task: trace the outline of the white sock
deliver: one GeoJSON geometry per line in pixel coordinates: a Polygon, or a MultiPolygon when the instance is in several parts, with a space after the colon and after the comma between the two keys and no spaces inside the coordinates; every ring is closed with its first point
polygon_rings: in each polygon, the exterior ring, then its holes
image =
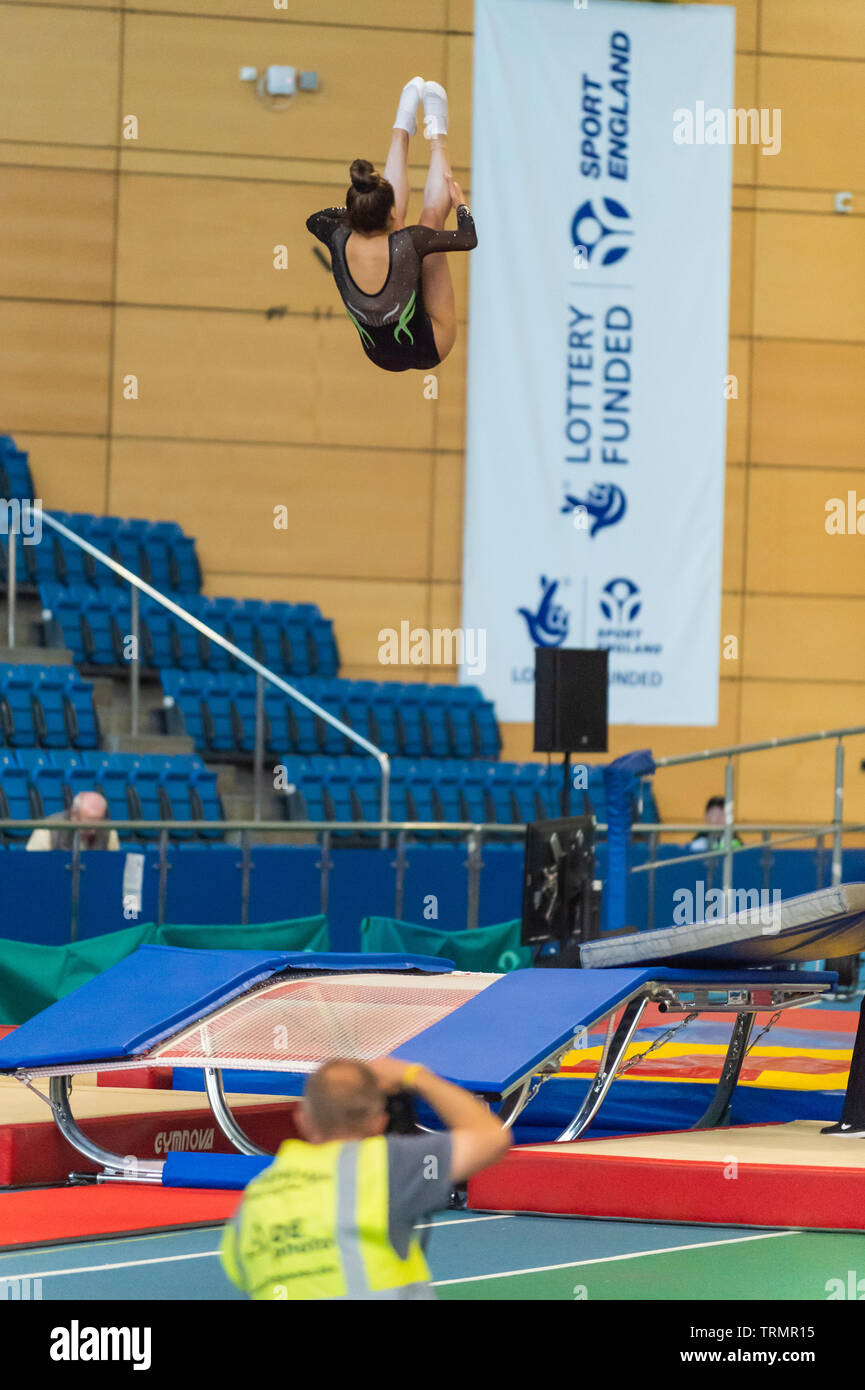
{"type": "Polygon", "coordinates": [[[417,128],[416,113],[418,104],[423,93],[424,81],[421,77],[415,77],[404,87],[400,97],[397,113],[393,128],[405,130],[411,136],[415,135],[417,128]]]}
{"type": "Polygon", "coordinates": [[[423,92],[423,101],[425,114],[424,133],[426,138],[446,135],[448,130],[448,101],[446,92],[440,84],[428,80],[424,85],[423,92]]]}

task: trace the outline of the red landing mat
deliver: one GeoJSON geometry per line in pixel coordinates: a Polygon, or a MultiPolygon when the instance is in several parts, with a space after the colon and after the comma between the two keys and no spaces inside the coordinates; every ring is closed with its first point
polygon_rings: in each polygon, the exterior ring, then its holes
{"type": "Polygon", "coordinates": [[[469,1180],[468,1205],[471,1209],[577,1215],[585,1217],[773,1227],[865,1230],[865,1140],[835,1139],[820,1135],[820,1122],[800,1121],[786,1124],[653,1134],[584,1142],[527,1146],[511,1150],[502,1162],[469,1180]]]}
{"type": "Polygon", "coordinates": [[[213,1192],[120,1184],[0,1193],[0,1250],[20,1247],[69,1242],[84,1239],[183,1226],[225,1222],[234,1212],[242,1195],[237,1192],[213,1192]]]}
{"type": "MultiPolygon", "coordinates": [[[[202,1093],[141,1089],[110,1089],[79,1083],[72,1090],[72,1109],[84,1133],[111,1153],[143,1159],[163,1159],[168,1150],[230,1153],[235,1151],[220,1131],[202,1093]]],[[[66,1143],[44,1101],[16,1081],[0,1077],[0,1187],[63,1183],[71,1172],[96,1173],[99,1169],[66,1143]]],[[[256,1143],[274,1153],[283,1139],[294,1136],[294,1101],[274,1098],[228,1096],[239,1121],[256,1143]]]]}

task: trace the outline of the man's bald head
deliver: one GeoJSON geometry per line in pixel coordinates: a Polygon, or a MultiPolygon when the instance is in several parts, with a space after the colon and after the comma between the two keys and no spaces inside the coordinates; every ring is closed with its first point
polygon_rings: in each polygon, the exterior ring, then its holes
{"type": "Polygon", "coordinates": [[[70,819],[80,822],[91,823],[100,821],[105,818],[108,808],[107,801],[100,793],[91,791],[78,793],[73,800],[71,810],[70,819]]]}
{"type": "Polygon", "coordinates": [[[306,1080],[300,1118],[303,1134],[310,1142],[319,1143],[337,1139],[347,1140],[368,1138],[385,1132],[388,1118],[385,1097],[373,1072],[362,1063],[347,1059],[333,1059],[322,1066],[306,1080]]]}

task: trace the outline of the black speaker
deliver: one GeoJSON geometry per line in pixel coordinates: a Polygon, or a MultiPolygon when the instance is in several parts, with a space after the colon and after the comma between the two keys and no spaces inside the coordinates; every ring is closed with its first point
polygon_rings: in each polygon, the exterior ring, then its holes
{"type": "Polygon", "coordinates": [[[539,752],[606,752],[608,748],[608,652],[604,650],[576,650],[536,647],[535,652],[535,696],[534,751],[539,752]]]}

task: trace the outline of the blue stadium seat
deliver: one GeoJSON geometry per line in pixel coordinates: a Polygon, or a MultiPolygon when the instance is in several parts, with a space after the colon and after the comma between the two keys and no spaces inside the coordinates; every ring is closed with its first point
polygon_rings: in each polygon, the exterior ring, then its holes
{"type": "Polygon", "coordinates": [[[26,673],[28,668],[5,667],[5,674],[0,675],[0,727],[6,744],[11,747],[36,747],[38,742],[34,719],[34,688],[32,676],[26,673]]]}
{"type": "Polygon", "coordinates": [[[477,823],[483,823],[494,819],[487,796],[488,764],[468,761],[462,764],[461,792],[462,802],[462,818],[477,823]]]}
{"type": "Polygon", "coordinates": [[[447,711],[453,686],[440,685],[426,688],[426,697],[424,701],[424,712],[428,733],[428,750],[432,757],[449,758],[456,752],[452,744],[447,718],[447,711]]]}
{"type": "MultiPolygon", "coordinates": [[[[287,656],[287,670],[295,677],[301,677],[311,674],[315,667],[315,654],[311,647],[308,627],[303,618],[292,611],[286,611],[282,623],[283,643],[287,656]]],[[[286,610],[289,610],[289,605],[285,605],[286,610]]]]}
{"type": "Polygon", "coordinates": [[[181,535],[170,538],[170,559],[172,579],[172,589],[182,593],[199,593],[201,586],[201,572],[196,552],[194,538],[181,535]]]}
{"type": "Polygon", "coordinates": [[[486,701],[480,701],[471,708],[471,715],[475,731],[475,747],[477,755],[484,758],[498,758],[501,747],[501,741],[492,702],[486,701]]]}
{"type": "Polygon", "coordinates": [[[203,686],[201,700],[201,721],[204,746],[214,752],[233,752],[236,748],[231,708],[236,682],[230,675],[215,675],[206,680],[203,686]]]}
{"type": "Polygon", "coordinates": [[[425,687],[407,684],[401,687],[396,708],[396,723],[402,755],[413,758],[424,757],[427,753],[429,741],[428,729],[423,708],[425,697],[425,687]]]}
{"type": "MultiPolygon", "coordinates": [[[[195,819],[212,821],[216,823],[224,821],[225,816],[218,788],[218,774],[202,767],[198,770],[192,770],[190,781],[190,804],[195,819]]],[[[223,832],[219,829],[200,831],[198,836],[204,840],[221,839],[223,832]]]]}
{"type": "MultiPolygon", "coordinates": [[[[9,753],[0,753],[0,819],[32,819],[32,811],[29,788],[29,774],[27,769],[18,765],[9,753]]],[[[5,828],[2,833],[7,841],[19,841],[28,839],[28,832],[23,829],[14,829],[5,828]]]]}
{"type": "Polygon", "coordinates": [[[67,797],[65,791],[65,772],[63,768],[44,764],[30,766],[29,772],[31,791],[31,801],[34,816],[48,816],[63,812],[67,804],[67,797]]]}

